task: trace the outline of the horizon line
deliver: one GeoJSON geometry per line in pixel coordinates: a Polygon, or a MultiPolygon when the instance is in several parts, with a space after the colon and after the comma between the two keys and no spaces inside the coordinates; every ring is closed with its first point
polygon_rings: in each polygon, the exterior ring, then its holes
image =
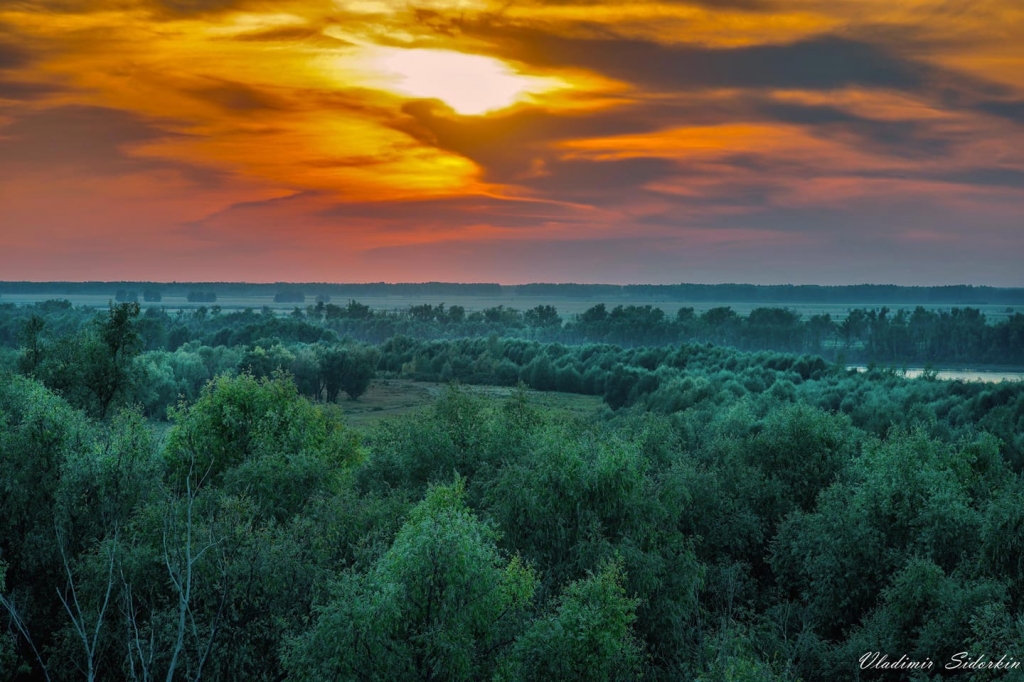
{"type": "Polygon", "coordinates": [[[935,284],[908,284],[857,282],[838,284],[803,283],[763,284],[748,282],[719,282],[715,283],[697,282],[656,283],[646,282],[619,283],[601,282],[526,282],[512,284],[480,281],[466,282],[433,280],[425,281],[375,281],[353,282],[309,281],[257,281],[235,280],[172,280],[168,281],[150,280],[0,280],[0,286],[13,284],[22,285],[120,285],[139,284],[176,286],[181,285],[231,285],[264,286],[414,286],[434,285],[455,286],[490,286],[505,287],[550,286],[624,287],[667,287],[690,286],[713,287],[734,286],[768,288],[806,287],[823,288],[882,287],[912,289],[958,288],[1005,290],[1024,290],[1024,284],[1016,286],[998,286],[983,284],[957,283],[935,284]]]}

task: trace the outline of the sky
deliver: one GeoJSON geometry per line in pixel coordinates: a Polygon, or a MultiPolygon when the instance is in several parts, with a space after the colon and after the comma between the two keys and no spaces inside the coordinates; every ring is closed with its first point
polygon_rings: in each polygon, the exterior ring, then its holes
{"type": "Polygon", "coordinates": [[[619,283],[871,283],[1024,286],[1024,1],[1009,0],[0,0],[0,280],[596,282],[619,283]]]}

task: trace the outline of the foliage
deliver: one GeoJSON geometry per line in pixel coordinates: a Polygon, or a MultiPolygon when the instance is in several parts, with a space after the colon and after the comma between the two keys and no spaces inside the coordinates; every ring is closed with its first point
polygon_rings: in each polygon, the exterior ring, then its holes
{"type": "Polygon", "coordinates": [[[38,317],[30,318],[25,330],[26,351],[22,363],[22,368],[38,378],[49,387],[61,393],[74,405],[99,418],[106,417],[118,401],[130,394],[136,377],[132,360],[142,348],[141,339],[134,323],[140,312],[139,303],[112,304],[105,319],[99,318],[75,335],[62,337],[50,345],[44,345],[39,338],[43,328],[38,317]]]}
{"type": "Polygon", "coordinates": [[[535,588],[536,577],[518,559],[505,560],[494,545],[495,534],[464,506],[461,480],[452,485],[432,488],[397,535],[391,548],[367,573],[346,573],[338,583],[331,600],[319,612],[314,630],[294,642],[286,662],[294,680],[347,679],[388,680],[400,679],[437,680],[474,680],[488,677],[496,658],[519,628],[535,588]]]}
{"type": "Polygon", "coordinates": [[[537,618],[516,642],[496,679],[500,681],[555,679],[561,680],[614,681],[639,679],[644,663],[642,645],[632,632],[637,600],[628,598],[623,585],[624,577],[621,565],[611,561],[598,572],[570,584],[558,599],[553,613],[537,618]]]}
{"type": "MultiPolygon", "coordinates": [[[[280,465],[294,471],[305,471],[312,460],[321,460],[333,468],[354,461],[358,455],[353,437],[342,424],[337,416],[323,406],[315,405],[300,397],[293,382],[283,376],[258,379],[246,373],[236,377],[222,376],[208,384],[193,405],[182,405],[170,413],[176,425],[169,434],[165,451],[170,479],[181,486],[187,478],[196,489],[204,485],[221,483],[229,470],[242,466],[253,467],[251,488],[269,484],[274,478],[263,478],[257,474],[261,467],[273,466],[270,462],[280,460],[280,465]]],[[[257,496],[268,504],[276,503],[269,494],[257,496]]],[[[273,491],[278,496],[285,491],[273,491]]]]}
{"type": "Polygon", "coordinates": [[[989,385],[910,378],[885,367],[854,373],[812,354],[740,351],[703,341],[806,349],[809,330],[853,353],[905,348],[897,330],[921,332],[912,352],[982,356],[993,329],[973,314],[850,313],[839,329],[824,316],[804,322],[790,311],[760,307],[744,318],[725,307],[667,315],[650,305],[594,306],[578,318],[560,321],[553,307],[472,311],[437,304],[385,314],[360,304],[323,301],[291,315],[210,309],[140,315],[128,300],[98,316],[62,303],[3,309],[2,342],[22,344],[0,371],[0,667],[12,680],[71,679],[297,679],[856,680],[865,650],[938,661],[959,651],[1013,654],[1024,630],[1024,383],[989,385]],[[361,435],[346,426],[336,401],[342,391],[357,398],[375,376],[451,381],[428,409],[379,423],[361,435]],[[610,407],[584,419],[547,414],[531,399],[530,388],[602,395],[610,407]],[[460,382],[515,387],[502,398],[466,389],[460,382]]]}

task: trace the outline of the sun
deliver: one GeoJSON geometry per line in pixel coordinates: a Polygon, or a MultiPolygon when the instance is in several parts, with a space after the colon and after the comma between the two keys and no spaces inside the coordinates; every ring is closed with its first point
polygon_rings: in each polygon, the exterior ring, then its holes
{"type": "Polygon", "coordinates": [[[567,87],[560,79],[521,74],[504,62],[494,58],[447,50],[418,48],[406,49],[374,46],[367,63],[382,88],[407,97],[439,99],[461,115],[480,115],[506,108],[538,94],[567,87]]]}

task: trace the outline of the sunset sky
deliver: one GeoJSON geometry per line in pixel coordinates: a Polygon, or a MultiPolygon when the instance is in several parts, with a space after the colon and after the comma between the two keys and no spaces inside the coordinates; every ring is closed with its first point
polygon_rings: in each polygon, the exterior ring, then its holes
{"type": "Polygon", "coordinates": [[[294,281],[680,282],[970,284],[1024,287],[1024,3],[1020,0],[594,0],[0,0],[0,280],[294,281]]]}

